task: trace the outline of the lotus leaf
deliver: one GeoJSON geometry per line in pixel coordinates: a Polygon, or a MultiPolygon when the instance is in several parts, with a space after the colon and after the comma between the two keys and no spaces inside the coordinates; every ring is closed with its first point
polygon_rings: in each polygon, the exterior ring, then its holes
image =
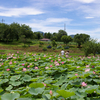
{"type": "Polygon", "coordinates": [[[30,98],[18,98],[20,99],[16,99],[19,100],[33,100],[30,98]]]}
{"type": "Polygon", "coordinates": [[[16,76],[12,76],[10,79],[11,81],[15,81],[19,79],[21,75],[14,75],[16,76]]]}
{"type": "Polygon", "coordinates": [[[33,95],[35,95],[42,94],[42,93],[44,90],[44,88],[30,88],[29,93],[33,95]]]}
{"type": "Polygon", "coordinates": [[[30,81],[31,80],[31,76],[27,75],[26,75],[22,78],[24,82],[25,81],[30,81]]]}
{"type": "Polygon", "coordinates": [[[8,91],[10,91],[13,87],[10,85],[5,89],[8,91]]]}
{"type": "Polygon", "coordinates": [[[44,87],[43,83],[32,83],[28,86],[30,87],[33,88],[31,87],[36,88],[40,88],[44,87]]]}
{"type": "Polygon", "coordinates": [[[75,93],[70,91],[64,90],[57,90],[57,93],[63,97],[66,98],[71,97],[71,96],[75,95],[75,93]]]}
{"type": "Polygon", "coordinates": [[[4,94],[1,96],[1,100],[14,100],[20,97],[20,94],[18,93],[8,93],[4,94]]]}
{"type": "Polygon", "coordinates": [[[11,81],[9,83],[14,86],[18,86],[22,84],[21,83],[19,80],[19,82],[11,81]]]}

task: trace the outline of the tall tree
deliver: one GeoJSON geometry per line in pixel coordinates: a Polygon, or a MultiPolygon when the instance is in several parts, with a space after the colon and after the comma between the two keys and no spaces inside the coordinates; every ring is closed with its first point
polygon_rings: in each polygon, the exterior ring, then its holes
{"type": "Polygon", "coordinates": [[[20,37],[21,33],[21,28],[20,24],[16,23],[11,23],[10,25],[12,37],[12,39],[14,39],[18,41],[20,37]]]}
{"type": "Polygon", "coordinates": [[[28,38],[33,39],[34,37],[33,36],[33,32],[29,26],[24,24],[22,25],[21,26],[21,35],[25,35],[25,38],[28,38]]]}
{"type": "Polygon", "coordinates": [[[64,42],[64,44],[67,44],[73,40],[71,36],[69,36],[63,35],[61,38],[62,42],[64,42]]]}
{"type": "Polygon", "coordinates": [[[67,32],[63,30],[59,30],[57,36],[57,40],[60,41],[61,41],[61,37],[64,35],[68,36],[67,35],[67,32]]]}
{"type": "Polygon", "coordinates": [[[81,34],[83,33],[79,34],[76,34],[74,37],[74,42],[75,42],[78,44],[78,48],[81,48],[79,47],[87,41],[89,41],[90,37],[90,35],[86,34],[81,34]]]}

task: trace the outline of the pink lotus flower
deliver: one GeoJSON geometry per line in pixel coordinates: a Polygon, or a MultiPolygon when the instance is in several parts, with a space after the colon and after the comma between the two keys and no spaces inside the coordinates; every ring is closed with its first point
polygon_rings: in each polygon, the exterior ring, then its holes
{"type": "Polygon", "coordinates": [[[80,68],[80,66],[77,66],[77,68],[80,68]]]}
{"type": "Polygon", "coordinates": [[[52,90],[50,90],[50,94],[52,97],[53,94],[52,90]]]}
{"type": "Polygon", "coordinates": [[[13,62],[16,63],[16,61],[13,62]]]}
{"type": "Polygon", "coordinates": [[[35,67],[35,69],[38,69],[38,67],[35,67]]]}
{"type": "Polygon", "coordinates": [[[87,83],[83,82],[82,81],[82,86],[85,87],[87,86],[87,83]]]}
{"type": "Polygon", "coordinates": [[[79,74],[74,74],[77,76],[79,74]]]}
{"type": "Polygon", "coordinates": [[[34,60],[37,61],[37,59],[34,60]]]}
{"type": "Polygon", "coordinates": [[[6,71],[10,71],[10,69],[6,69],[6,71]]]}
{"type": "Polygon", "coordinates": [[[63,64],[64,64],[64,62],[60,62],[63,64]]]}
{"type": "Polygon", "coordinates": [[[23,68],[23,71],[26,71],[26,68],[23,68]]]}
{"type": "Polygon", "coordinates": [[[91,67],[94,68],[94,66],[91,67]]]}
{"type": "Polygon", "coordinates": [[[22,64],[23,67],[25,64],[22,64]]]}
{"type": "Polygon", "coordinates": [[[48,58],[51,59],[51,57],[48,58]]]}
{"type": "Polygon", "coordinates": [[[49,66],[52,67],[52,65],[49,66]]]}
{"type": "Polygon", "coordinates": [[[13,57],[13,59],[16,59],[16,57],[13,57]]]}
{"type": "Polygon", "coordinates": [[[43,82],[42,82],[45,87],[47,85],[43,82]]]}
{"type": "Polygon", "coordinates": [[[19,51],[16,52],[19,53],[19,51]]]}
{"type": "Polygon", "coordinates": [[[58,61],[61,61],[61,59],[58,59],[58,61]]]}
{"type": "Polygon", "coordinates": [[[94,72],[93,70],[93,74],[96,74],[95,70],[94,72]]]}
{"type": "Polygon", "coordinates": [[[31,66],[26,66],[29,68],[31,66]]]}
{"type": "Polygon", "coordinates": [[[43,56],[46,57],[46,55],[43,56]]]}
{"type": "Polygon", "coordinates": [[[91,71],[90,70],[90,69],[86,69],[85,72],[91,71]]]}
{"type": "Polygon", "coordinates": [[[41,59],[40,56],[39,59],[41,59]]]}
{"type": "Polygon", "coordinates": [[[48,69],[50,67],[45,67],[45,69],[48,69]]]}
{"type": "Polygon", "coordinates": [[[53,62],[53,60],[50,61],[53,62]]]}
{"type": "Polygon", "coordinates": [[[12,64],[12,62],[8,63],[11,64],[12,64]]]}
{"type": "Polygon", "coordinates": [[[86,67],[91,67],[88,65],[86,65],[86,67]]]}
{"type": "Polygon", "coordinates": [[[59,66],[59,63],[56,63],[55,66],[59,66]]]}

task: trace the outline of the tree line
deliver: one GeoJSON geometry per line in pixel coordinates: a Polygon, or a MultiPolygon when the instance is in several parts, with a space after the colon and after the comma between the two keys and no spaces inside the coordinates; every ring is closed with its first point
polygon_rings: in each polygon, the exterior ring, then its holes
{"type": "Polygon", "coordinates": [[[43,33],[38,31],[39,32],[33,32],[31,28],[30,27],[30,26],[23,24],[19,25],[21,24],[17,23],[14,22],[10,24],[2,23],[0,23],[0,41],[7,42],[20,41],[24,43],[28,41],[27,40],[31,39],[30,40],[38,39],[38,40],[43,38],[47,38],[51,40],[51,41],[55,41],[64,42],[64,44],[67,44],[72,41],[76,42],[78,44],[78,48],[81,48],[79,47],[83,46],[83,50],[86,56],[89,56],[87,55],[93,53],[95,56],[96,52],[100,52],[100,43],[97,43],[97,41],[92,39],[90,39],[90,35],[83,33],[79,33],[81,34],[77,33],[76,36],[75,34],[73,39],[71,36],[69,36],[67,32],[63,30],[58,30],[58,32],[56,32],[52,33],[48,32],[43,33]]]}
{"type": "Polygon", "coordinates": [[[51,41],[53,40],[61,42],[64,42],[65,44],[69,43],[69,42],[74,40],[74,41],[79,43],[79,47],[81,44],[82,40],[84,41],[88,40],[88,39],[90,36],[86,34],[83,34],[79,35],[81,34],[76,34],[74,37],[76,38],[74,39],[70,36],[68,36],[67,32],[63,30],[58,30],[58,32],[54,32],[54,33],[47,32],[43,33],[38,31],[39,32],[33,32],[31,28],[30,27],[30,26],[23,24],[19,25],[21,24],[17,23],[14,22],[10,24],[2,23],[0,23],[0,41],[3,41],[7,42],[12,41],[10,42],[14,41],[18,41],[24,39],[24,40],[31,39],[38,39],[38,40],[43,38],[47,38],[51,40],[51,41]]]}

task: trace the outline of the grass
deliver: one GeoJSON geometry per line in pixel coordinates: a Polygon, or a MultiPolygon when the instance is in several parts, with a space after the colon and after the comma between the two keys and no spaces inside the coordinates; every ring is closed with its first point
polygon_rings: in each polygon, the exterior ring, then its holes
{"type": "MultiPolygon", "coordinates": [[[[60,46],[61,44],[62,48],[59,49],[58,50],[55,46],[56,49],[55,50],[51,49],[53,48],[49,49],[46,47],[51,44],[51,42],[44,42],[44,45],[43,44],[40,48],[39,45],[39,41],[35,40],[37,41],[31,41],[34,43],[30,45],[30,48],[28,44],[26,44],[25,48],[23,43],[15,42],[7,44],[5,43],[0,43],[0,54],[11,53],[16,53],[18,51],[21,53],[25,52],[40,53],[56,54],[60,54],[62,49],[64,49],[65,52],[68,50],[69,50],[70,54],[69,56],[84,56],[84,52],[83,52],[81,47],[80,49],[76,47],[78,46],[74,43],[71,43],[66,46],[69,46],[69,49],[65,49],[63,47],[66,45],[61,42],[57,42],[58,45],[56,46],[60,46]],[[45,46],[47,49],[47,51],[43,51],[43,49],[45,46]]],[[[92,55],[93,54],[89,55],[92,56],[92,55]]]]}

